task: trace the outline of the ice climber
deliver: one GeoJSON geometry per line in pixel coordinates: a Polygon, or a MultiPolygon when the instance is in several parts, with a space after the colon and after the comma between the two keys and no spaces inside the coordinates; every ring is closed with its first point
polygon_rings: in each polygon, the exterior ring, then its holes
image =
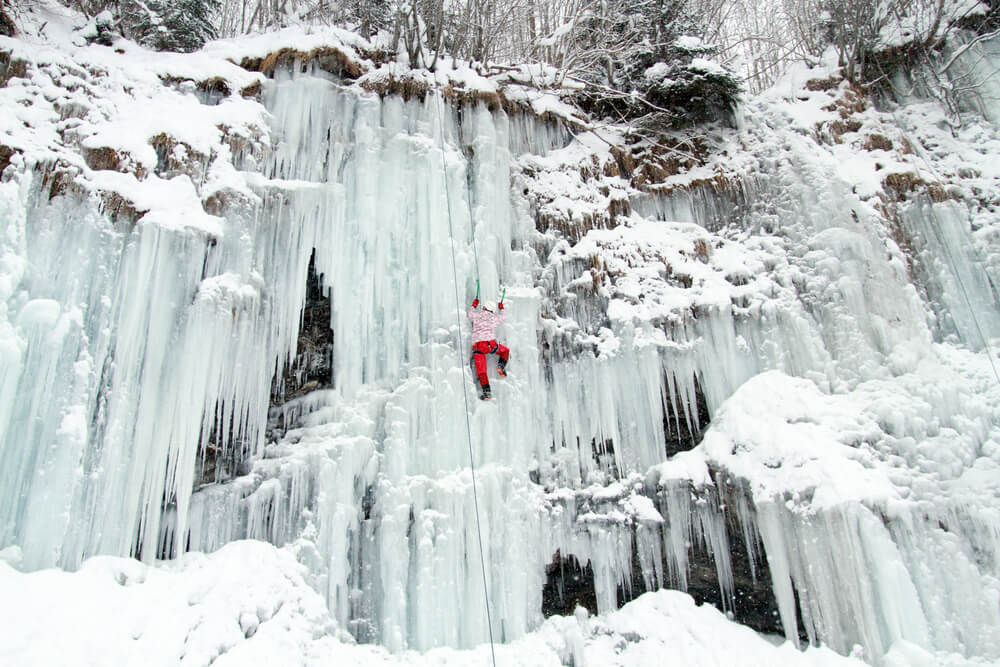
{"type": "Polygon", "coordinates": [[[480,303],[477,297],[468,312],[468,316],[472,324],[472,357],[477,377],[481,387],[480,400],[488,400],[492,397],[487,370],[486,354],[496,353],[499,357],[497,371],[500,377],[506,377],[506,367],[509,357],[509,349],[496,341],[495,336],[496,328],[505,321],[505,316],[503,303],[484,302],[481,309],[477,309],[480,303]]]}

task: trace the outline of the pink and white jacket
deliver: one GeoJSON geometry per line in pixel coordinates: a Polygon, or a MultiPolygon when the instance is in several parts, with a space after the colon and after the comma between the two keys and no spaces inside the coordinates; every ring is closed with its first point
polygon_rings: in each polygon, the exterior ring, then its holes
{"type": "Polygon", "coordinates": [[[494,313],[484,310],[478,309],[474,306],[468,310],[468,317],[472,324],[472,343],[494,340],[496,328],[505,321],[506,315],[505,311],[501,308],[498,313],[494,313]]]}

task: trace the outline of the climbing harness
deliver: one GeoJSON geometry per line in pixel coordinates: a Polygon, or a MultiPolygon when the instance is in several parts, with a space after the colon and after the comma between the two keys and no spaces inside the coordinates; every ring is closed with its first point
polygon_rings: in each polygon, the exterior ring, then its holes
{"type": "MultiPolygon", "coordinates": [[[[458,345],[456,350],[459,360],[459,364],[463,369],[462,383],[469,455],[480,560],[483,580],[484,599],[489,635],[492,666],[496,667],[496,661],[489,600],[478,496],[469,412],[469,401],[462,357],[461,322],[460,314],[462,310],[458,284],[455,248],[447,170],[445,156],[444,117],[445,107],[443,95],[441,94],[439,120],[442,163],[445,190],[455,292],[458,345]]],[[[479,275],[478,256],[476,251],[475,234],[473,229],[473,248],[475,257],[477,277],[479,275]]],[[[479,283],[477,279],[477,300],[479,293],[479,283]]]]}

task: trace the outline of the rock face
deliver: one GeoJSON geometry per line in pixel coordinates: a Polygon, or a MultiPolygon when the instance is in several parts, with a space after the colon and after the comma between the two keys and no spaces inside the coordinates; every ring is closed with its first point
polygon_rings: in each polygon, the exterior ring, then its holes
{"type": "Polygon", "coordinates": [[[317,389],[331,388],[333,382],[334,348],[334,334],[330,326],[331,318],[331,303],[327,290],[323,288],[322,276],[317,275],[315,267],[315,253],[309,262],[305,300],[303,304],[300,328],[294,357],[285,368],[282,376],[274,379],[271,397],[272,406],[277,406],[317,389]]]}
{"type": "Polygon", "coordinates": [[[9,37],[13,37],[17,34],[16,27],[12,19],[4,11],[0,11],[0,34],[9,37]]]}

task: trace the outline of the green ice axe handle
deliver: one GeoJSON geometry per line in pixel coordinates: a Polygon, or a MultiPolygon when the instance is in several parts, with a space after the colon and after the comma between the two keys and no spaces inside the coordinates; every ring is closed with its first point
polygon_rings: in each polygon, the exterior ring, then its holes
{"type": "Polygon", "coordinates": [[[479,298],[480,292],[480,282],[478,279],[476,285],[477,283],[476,300],[480,299],[479,298]]]}
{"type": "Polygon", "coordinates": [[[506,287],[505,289],[504,287],[502,295],[500,299],[499,303],[503,303],[506,291],[506,287]]]}

